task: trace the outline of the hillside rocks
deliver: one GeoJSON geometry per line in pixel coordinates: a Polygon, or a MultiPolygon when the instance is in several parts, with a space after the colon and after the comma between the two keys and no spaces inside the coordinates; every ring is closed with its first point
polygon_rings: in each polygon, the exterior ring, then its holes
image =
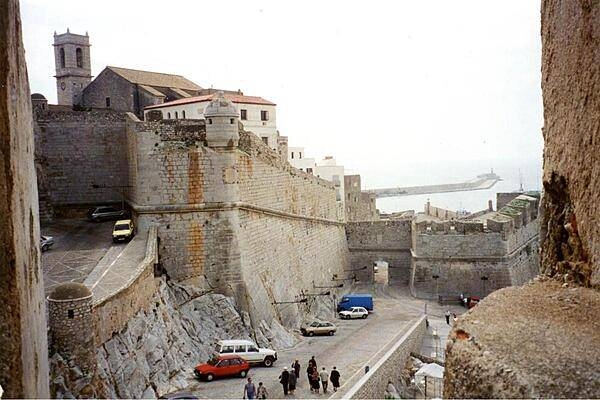
{"type": "Polygon", "coordinates": [[[223,339],[253,339],[261,346],[268,346],[277,349],[293,346],[298,340],[276,322],[270,324],[262,320],[254,329],[249,324],[250,319],[246,313],[239,313],[231,298],[218,294],[202,292],[193,287],[161,281],[157,292],[152,300],[152,305],[148,311],[138,313],[128,324],[126,328],[97,349],[98,372],[96,377],[87,377],[77,372],[78,368],[56,354],[52,359],[52,372],[51,381],[53,393],[57,398],[86,397],[130,398],[152,398],[185,388],[193,379],[193,367],[209,358],[216,340],[223,339]]]}

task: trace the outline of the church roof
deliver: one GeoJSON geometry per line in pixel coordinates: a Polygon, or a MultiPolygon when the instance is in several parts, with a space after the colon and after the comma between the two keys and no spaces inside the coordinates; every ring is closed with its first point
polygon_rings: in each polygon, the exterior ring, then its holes
{"type": "Polygon", "coordinates": [[[189,90],[201,90],[202,88],[198,85],[180,75],[169,74],[138,70],[109,66],[105,67],[132,83],[137,84],[158,87],[162,87],[175,88],[189,90]]]}
{"type": "MultiPolygon", "coordinates": [[[[213,98],[217,97],[217,93],[213,93],[207,95],[184,98],[160,104],[149,106],[145,108],[146,110],[179,105],[197,103],[209,101],[213,100],[213,98]]],[[[249,104],[270,105],[274,106],[277,105],[263,98],[255,96],[249,96],[238,94],[224,93],[223,96],[228,100],[234,103],[243,104],[249,104]]]]}

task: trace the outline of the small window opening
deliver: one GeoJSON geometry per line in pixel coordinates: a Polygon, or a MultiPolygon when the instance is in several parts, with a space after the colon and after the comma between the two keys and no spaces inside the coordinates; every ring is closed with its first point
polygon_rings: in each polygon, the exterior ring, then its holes
{"type": "Polygon", "coordinates": [[[208,120],[209,124],[212,124],[212,120],[210,117],[208,120]]]}
{"type": "Polygon", "coordinates": [[[179,112],[175,111],[175,119],[178,119],[178,113],[179,112]]]}
{"type": "Polygon", "coordinates": [[[77,48],[76,51],[76,64],[78,68],[83,68],[83,55],[82,50],[81,48],[77,48]]]}
{"type": "Polygon", "coordinates": [[[185,109],[184,111],[183,109],[182,114],[182,119],[186,119],[185,109]]]}
{"type": "Polygon", "coordinates": [[[61,47],[59,51],[60,59],[60,64],[62,68],[65,68],[66,64],[65,63],[65,52],[64,48],[61,47]]]}
{"type": "Polygon", "coordinates": [[[68,311],[68,317],[69,319],[73,319],[74,317],[74,310],[70,309],[68,311]]]}
{"type": "Polygon", "coordinates": [[[261,110],[261,121],[268,121],[268,111],[264,110],[261,110]]]}
{"type": "Polygon", "coordinates": [[[111,101],[110,97],[106,97],[105,100],[106,108],[110,108],[111,106],[111,101]]]}
{"type": "Polygon", "coordinates": [[[169,111],[167,114],[169,120],[170,118],[171,120],[171,115],[169,111]]]}
{"type": "Polygon", "coordinates": [[[241,109],[240,112],[240,116],[241,120],[247,120],[247,110],[245,109],[241,109]]]}
{"type": "Polygon", "coordinates": [[[262,140],[264,144],[268,145],[268,137],[261,137],[262,140]]]}
{"type": "Polygon", "coordinates": [[[234,124],[234,120],[232,117],[230,120],[230,124],[234,124]]]}

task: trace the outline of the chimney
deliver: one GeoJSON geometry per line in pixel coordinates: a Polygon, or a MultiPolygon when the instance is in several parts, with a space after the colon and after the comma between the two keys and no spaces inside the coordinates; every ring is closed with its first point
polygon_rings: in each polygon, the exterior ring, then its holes
{"type": "Polygon", "coordinates": [[[492,200],[488,200],[488,209],[489,211],[493,211],[493,204],[492,200]]]}

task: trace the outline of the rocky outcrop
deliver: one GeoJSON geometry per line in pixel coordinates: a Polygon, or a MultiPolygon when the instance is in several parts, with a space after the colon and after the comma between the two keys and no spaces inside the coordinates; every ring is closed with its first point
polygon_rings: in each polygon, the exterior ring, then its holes
{"type": "Polygon", "coordinates": [[[149,310],[138,313],[125,328],[97,349],[98,373],[92,377],[83,375],[77,366],[55,354],[51,362],[52,370],[51,383],[53,395],[59,398],[74,397],[140,398],[157,397],[186,387],[193,376],[193,367],[199,363],[207,360],[217,339],[252,339],[262,346],[268,346],[278,349],[293,346],[298,340],[276,322],[269,324],[262,320],[254,329],[249,324],[249,316],[239,312],[231,298],[218,294],[202,292],[191,286],[168,283],[161,280],[158,290],[154,296],[149,310]]]}

